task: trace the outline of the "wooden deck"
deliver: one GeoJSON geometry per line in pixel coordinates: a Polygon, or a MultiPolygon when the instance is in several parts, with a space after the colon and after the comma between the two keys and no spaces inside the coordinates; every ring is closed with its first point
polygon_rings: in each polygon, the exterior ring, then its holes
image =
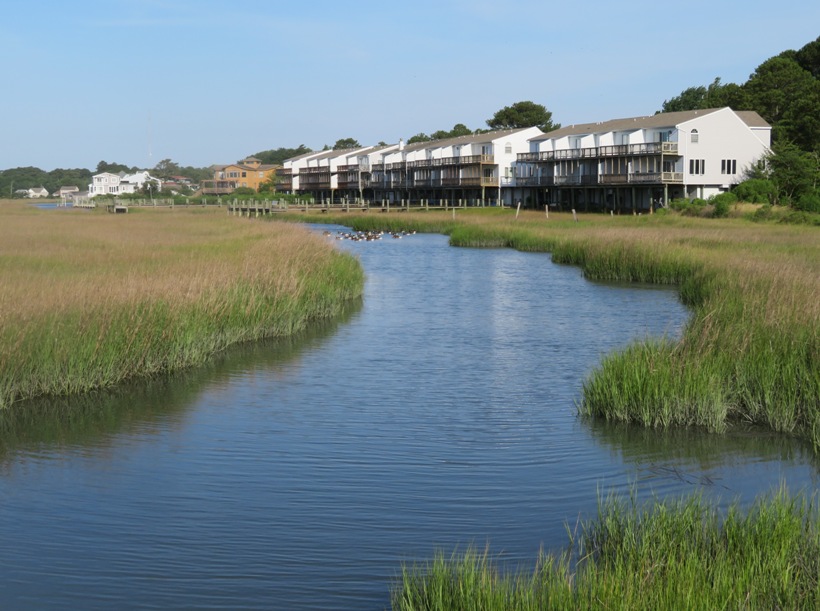
{"type": "MultiPolygon", "coordinates": [[[[331,203],[325,202],[303,203],[288,203],[283,201],[249,200],[242,201],[234,200],[226,203],[228,215],[251,217],[256,217],[289,211],[294,212],[318,212],[322,213],[335,212],[362,212],[377,211],[383,213],[434,210],[453,210],[470,206],[474,207],[481,205],[467,200],[458,199],[451,202],[444,200],[432,205],[429,200],[393,202],[379,202],[331,203]]],[[[484,206],[490,206],[488,201],[484,206]]]]}

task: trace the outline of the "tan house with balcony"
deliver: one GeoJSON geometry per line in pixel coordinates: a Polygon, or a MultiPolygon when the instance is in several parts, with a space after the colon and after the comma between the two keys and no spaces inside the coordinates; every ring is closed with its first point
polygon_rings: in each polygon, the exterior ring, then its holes
{"type": "Polygon", "coordinates": [[[251,156],[230,165],[219,165],[213,166],[213,179],[202,181],[201,188],[203,195],[218,195],[229,194],[238,188],[244,187],[259,191],[260,186],[271,179],[279,166],[271,164],[262,164],[260,160],[251,156]]]}

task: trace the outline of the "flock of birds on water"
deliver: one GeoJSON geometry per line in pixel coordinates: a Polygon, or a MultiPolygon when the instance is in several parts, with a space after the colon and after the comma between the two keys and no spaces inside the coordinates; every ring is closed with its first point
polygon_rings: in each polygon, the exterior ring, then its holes
{"type": "MultiPolygon", "coordinates": [[[[409,231],[352,231],[354,232],[340,231],[336,232],[336,240],[371,241],[380,240],[385,236],[399,239],[405,236],[416,234],[414,229],[409,231]]],[[[329,237],[333,235],[331,231],[325,230],[322,234],[329,237]]]]}

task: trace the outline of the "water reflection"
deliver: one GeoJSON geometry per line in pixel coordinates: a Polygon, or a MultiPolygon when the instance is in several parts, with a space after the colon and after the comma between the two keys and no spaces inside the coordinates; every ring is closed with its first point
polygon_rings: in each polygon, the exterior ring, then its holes
{"type": "Polygon", "coordinates": [[[205,393],[218,397],[228,392],[239,375],[247,387],[252,387],[254,378],[259,375],[268,378],[273,371],[279,376],[293,375],[302,354],[313,349],[336,332],[340,325],[347,324],[361,312],[362,300],[354,300],[337,318],[317,322],[304,332],[291,337],[273,339],[234,346],[205,365],[173,374],[125,384],[116,388],[100,390],[79,396],[42,398],[19,403],[7,410],[0,410],[0,464],[7,464],[20,459],[20,455],[35,454],[41,457],[54,454],[56,450],[73,447],[82,452],[95,451],[120,442],[131,433],[142,437],[163,432],[170,428],[181,428],[198,397],[205,393]],[[292,367],[285,369],[276,366],[288,362],[292,367]]]}
{"type": "Polygon", "coordinates": [[[636,482],[655,491],[680,488],[683,493],[688,488],[714,488],[713,492],[728,502],[739,499],[742,505],[750,504],[759,493],[778,486],[787,476],[783,465],[801,465],[802,476],[796,478],[793,469],[787,478],[802,483],[798,485],[814,488],[820,485],[820,464],[809,443],[760,427],[736,422],[724,433],[709,433],[693,427],[687,428],[653,429],[629,424],[608,422],[591,418],[582,419],[596,441],[610,450],[613,459],[635,466],[636,482]]]}

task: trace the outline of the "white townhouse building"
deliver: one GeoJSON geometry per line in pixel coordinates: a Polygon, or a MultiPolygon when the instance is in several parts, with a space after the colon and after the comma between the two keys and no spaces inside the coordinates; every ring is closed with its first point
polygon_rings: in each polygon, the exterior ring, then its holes
{"type": "Polygon", "coordinates": [[[156,184],[157,192],[161,189],[161,182],[158,178],[151,177],[147,171],[141,171],[131,174],[121,172],[117,174],[106,172],[92,176],[92,182],[89,186],[88,193],[89,197],[106,194],[120,195],[130,193],[134,193],[142,189],[145,184],[149,182],[156,184]]]}
{"type": "Polygon", "coordinates": [[[280,172],[279,191],[310,194],[317,198],[364,198],[373,201],[419,201],[423,199],[434,205],[443,201],[485,202],[512,202],[514,194],[514,170],[517,153],[528,150],[530,139],[544,134],[536,127],[496,131],[406,145],[401,141],[397,144],[305,154],[285,161],[280,172]]]}
{"type": "Polygon", "coordinates": [[[589,210],[643,211],[674,198],[706,198],[729,189],[743,180],[746,171],[761,160],[771,145],[771,127],[755,111],[734,111],[728,108],[686,111],[568,126],[529,139],[529,152],[517,154],[515,182],[527,204],[537,207],[548,205],[589,210]]]}
{"type": "Polygon", "coordinates": [[[322,155],[324,151],[318,152],[310,152],[285,160],[280,168],[276,169],[277,183],[277,191],[284,193],[293,194],[301,192],[301,171],[308,166],[308,162],[315,157],[322,155]]]}
{"type": "Polygon", "coordinates": [[[517,153],[527,149],[529,140],[543,134],[538,127],[500,130],[439,140],[402,145],[385,155],[383,163],[374,165],[372,183],[375,199],[402,200],[426,200],[433,204],[446,200],[453,202],[459,200],[469,203],[487,202],[511,204],[514,198],[514,170],[517,153]]]}
{"type": "Polygon", "coordinates": [[[353,165],[358,165],[358,157],[375,147],[368,146],[348,149],[323,151],[305,159],[303,165],[299,170],[299,192],[310,193],[319,199],[327,197],[332,199],[339,190],[340,176],[345,187],[341,196],[353,196],[352,192],[358,192],[358,183],[352,184],[347,182],[349,168],[353,165]]]}

